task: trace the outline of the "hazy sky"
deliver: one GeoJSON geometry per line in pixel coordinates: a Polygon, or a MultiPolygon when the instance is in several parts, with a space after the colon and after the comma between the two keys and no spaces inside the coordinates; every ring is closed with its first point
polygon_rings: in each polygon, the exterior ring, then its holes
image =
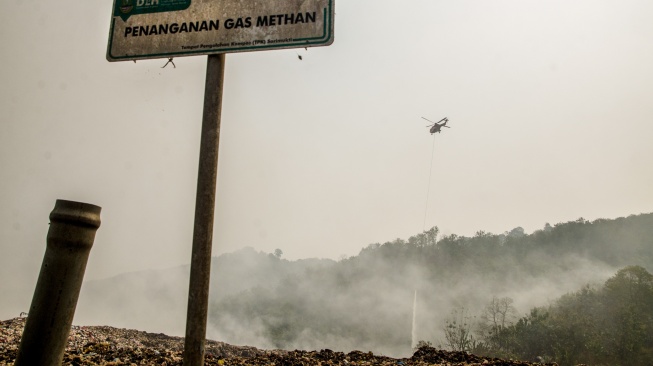
{"type": "MultiPolygon", "coordinates": [[[[420,116],[436,120],[448,115],[451,127],[435,137],[435,154],[425,228],[437,225],[446,234],[472,235],[478,230],[500,233],[521,225],[528,232],[562,221],[616,217],[653,211],[653,5],[645,0],[606,1],[504,0],[434,1],[337,0],[334,44],[329,47],[233,54],[227,56],[220,148],[214,255],[249,246],[269,253],[280,247],[287,258],[355,256],[367,244],[412,236],[424,228],[433,139],[420,116]]],[[[102,207],[102,220],[86,273],[86,279],[108,277],[122,272],[179,265],[190,261],[206,56],[175,58],[176,67],[161,68],[167,60],[109,63],[105,58],[112,1],[59,2],[4,0],[0,3],[0,294],[34,286],[43,255],[49,215],[57,198],[93,203],[102,207]]]]}

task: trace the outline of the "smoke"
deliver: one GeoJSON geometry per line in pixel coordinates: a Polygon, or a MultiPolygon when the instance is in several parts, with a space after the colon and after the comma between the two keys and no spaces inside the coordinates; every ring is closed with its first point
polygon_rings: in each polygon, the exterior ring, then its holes
{"type": "Polygon", "coordinates": [[[411,347],[415,347],[416,345],[416,325],[417,297],[417,292],[415,289],[415,292],[413,302],[413,315],[412,319],[411,338],[411,347]]]}
{"type": "MultiPolygon", "coordinates": [[[[481,233],[471,238],[451,236],[441,237],[438,243],[418,237],[367,246],[358,255],[338,261],[313,259],[291,261],[249,248],[213,258],[207,337],[237,345],[246,345],[269,349],[329,349],[346,352],[358,350],[398,357],[408,357],[419,340],[444,345],[444,324],[454,310],[463,307],[473,323],[479,322],[484,309],[493,298],[511,298],[518,317],[526,315],[534,307],[547,306],[562,295],[579,289],[584,285],[602,283],[622,266],[621,262],[608,263],[585,250],[576,250],[580,244],[553,250],[551,245],[567,241],[575,235],[573,242],[604,246],[592,232],[605,230],[604,222],[594,225],[579,221],[541,233],[527,234],[513,230],[517,238],[512,243],[507,236],[481,233]],[[576,235],[581,229],[586,231],[583,237],[576,235]]],[[[75,320],[77,324],[104,324],[183,336],[185,328],[189,265],[163,270],[136,272],[84,284],[75,320]]],[[[627,252],[631,246],[640,248],[647,235],[636,235],[637,228],[631,224],[628,239],[614,251],[627,252]]],[[[649,228],[650,222],[636,216],[641,227],[649,228]]],[[[634,261],[641,256],[618,259],[634,261]]],[[[600,256],[611,256],[602,250],[600,256]]]]}
{"type": "MultiPolygon", "coordinates": [[[[463,306],[472,314],[479,314],[492,297],[511,297],[519,314],[526,314],[532,307],[546,305],[561,295],[576,290],[585,284],[603,281],[616,272],[614,267],[577,257],[569,257],[562,264],[544,256],[539,259],[551,262],[551,276],[544,277],[516,272],[502,277],[501,282],[481,272],[466,272],[464,276],[433,280],[425,270],[417,266],[393,269],[393,263],[382,260],[364,263],[372,275],[365,276],[343,273],[334,277],[330,273],[347,270],[356,258],[338,262],[324,261],[316,268],[301,261],[278,260],[270,255],[247,249],[215,259],[207,337],[237,345],[248,345],[266,349],[331,349],[345,352],[359,350],[399,357],[409,356],[419,340],[442,344],[444,322],[453,309],[463,306]]],[[[84,284],[75,319],[76,324],[115,326],[184,336],[189,267],[183,266],[165,270],[136,272],[84,284]]]]}

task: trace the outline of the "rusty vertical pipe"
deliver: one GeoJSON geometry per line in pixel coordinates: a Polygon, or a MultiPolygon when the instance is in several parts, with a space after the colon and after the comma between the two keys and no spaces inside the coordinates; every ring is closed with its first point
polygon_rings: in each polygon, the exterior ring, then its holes
{"type": "Polygon", "coordinates": [[[91,204],[62,200],[57,200],[54,208],[50,215],[50,225],[47,237],[47,245],[40,272],[15,363],[16,366],[29,366],[33,365],[46,366],[61,365],[73,319],[88,258],[97,230],[100,225],[100,207],[91,204]]]}
{"type": "Polygon", "coordinates": [[[187,315],[183,361],[183,366],[200,366],[204,364],[205,343],[207,323],[211,257],[217,177],[221,111],[224,77],[225,54],[208,55],[205,87],[204,106],[201,136],[193,238],[190,275],[187,315]]]}

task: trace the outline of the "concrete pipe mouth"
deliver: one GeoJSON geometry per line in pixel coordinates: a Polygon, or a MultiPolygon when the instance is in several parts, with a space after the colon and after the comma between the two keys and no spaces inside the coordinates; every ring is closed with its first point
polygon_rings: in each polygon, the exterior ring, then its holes
{"type": "Polygon", "coordinates": [[[101,207],[92,204],[67,200],[57,199],[54,208],[49,217],[51,222],[58,222],[90,227],[99,228],[101,222],[100,217],[101,207]]]}

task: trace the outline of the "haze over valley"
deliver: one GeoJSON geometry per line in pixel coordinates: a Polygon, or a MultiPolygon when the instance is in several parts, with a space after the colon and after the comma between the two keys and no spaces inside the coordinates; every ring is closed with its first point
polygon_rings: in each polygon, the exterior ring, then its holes
{"type": "MultiPolygon", "coordinates": [[[[624,218],[589,221],[582,219],[544,227],[528,235],[519,227],[501,234],[480,232],[470,237],[438,234],[437,227],[411,237],[365,246],[358,255],[338,260],[322,259],[285,260],[281,249],[271,254],[247,248],[213,258],[212,269],[208,338],[239,345],[249,345],[269,349],[317,349],[328,348],[341,351],[362,350],[399,357],[410,355],[418,339],[448,349],[443,327],[455,312],[465,311],[476,332],[483,311],[493,300],[509,298],[514,309],[507,320],[512,325],[536,307],[546,308],[555,304],[561,296],[589,286],[598,287],[623,267],[635,265],[651,270],[653,266],[653,214],[642,214],[624,218]],[[413,305],[415,290],[417,294],[415,335],[412,328],[413,305]]],[[[85,283],[75,321],[80,324],[107,324],[175,335],[184,334],[189,266],[182,266],[164,270],[136,272],[85,283]]]]}

